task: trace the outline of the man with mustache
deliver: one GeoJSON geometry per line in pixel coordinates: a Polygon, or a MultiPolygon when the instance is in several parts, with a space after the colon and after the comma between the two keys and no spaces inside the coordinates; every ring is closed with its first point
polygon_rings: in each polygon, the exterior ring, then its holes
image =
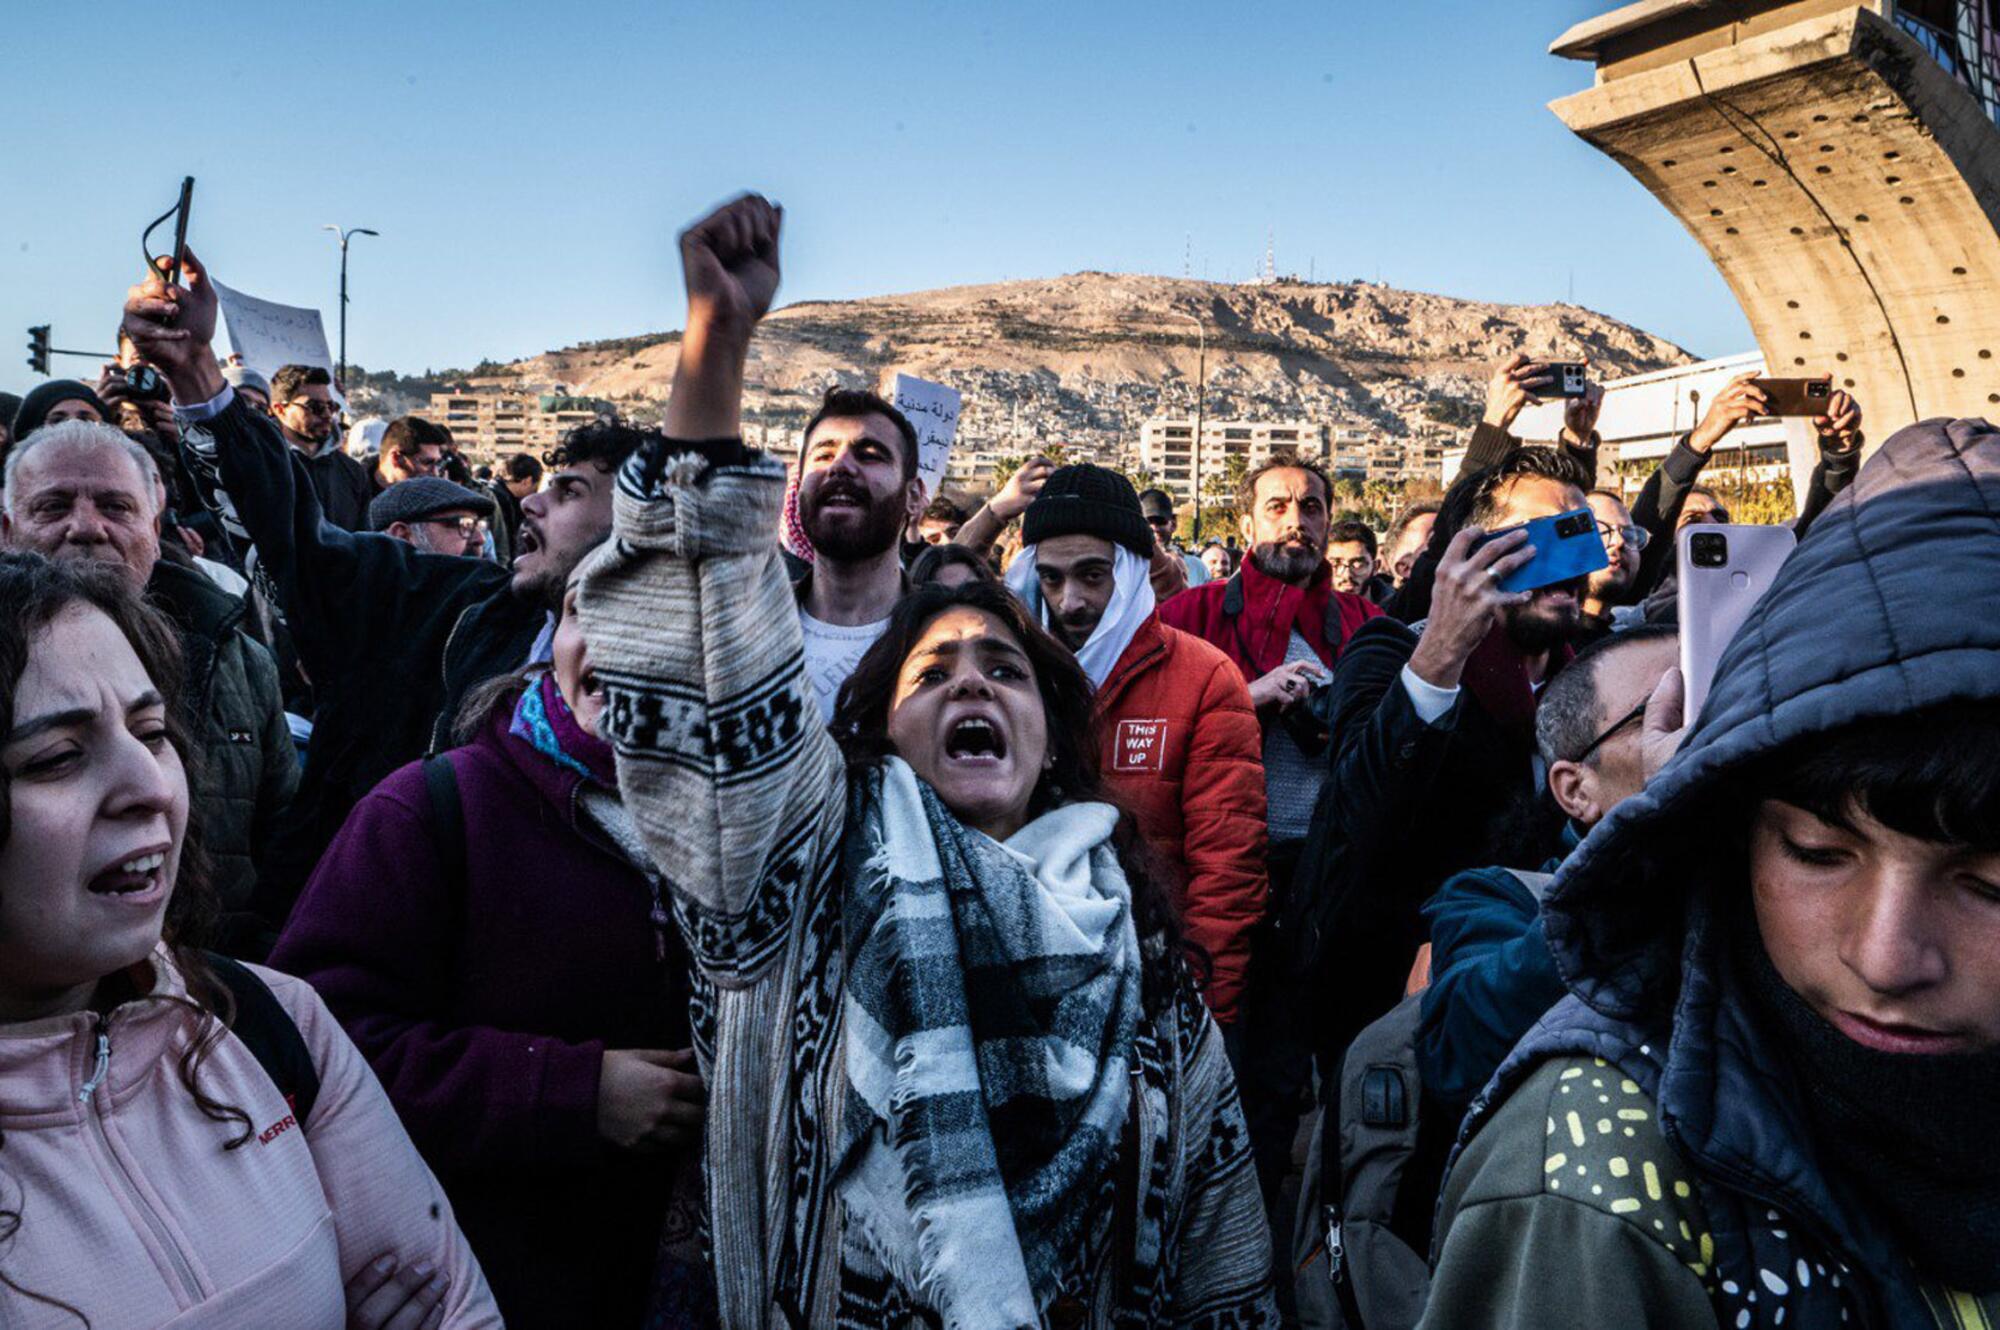
{"type": "Polygon", "coordinates": [[[805,667],[816,693],[824,723],[831,721],[839,691],[868,647],[880,636],[894,607],[907,588],[900,557],[902,532],[925,510],[924,486],[917,474],[918,453],[915,429],[897,408],[873,392],[831,388],[807,427],[799,461],[798,511],[815,557],[795,586],[805,643],[805,667]]]}
{"type": "Polygon", "coordinates": [[[1266,906],[1265,802],[1258,726],[1245,683],[1230,659],[1206,642],[1161,623],[1150,568],[1179,556],[1160,543],[1140,498],[1126,478],[1102,467],[1080,464],[1054,469],[1022,516],[1024,547],[1010,569],[1008,583],[1051,632],[1073,651],[1094,685],[1107,789],[1132,811],[1147,846],[1174,870],[1175,902],[1189,939],[1205,951],[1209,967],[1203,994],[1225,1034],[1234,1030],[1250,957],[1251,936],[1266,906]]]}
{"type": "MultiPolygon", "coordinates": [[[[1191,588],[1161,606],[1163,623],[1207,640],[1231,659],[1242,673],[1262,725],[1262,752],[1268,811],[1268,865],[1272,913],[1281,915],[1327,770],[1325,731],[1310,703],[1354,632],[1383,612],[1363,597],[1334,589],[1327,554],[1332,486],[1324,471],[1309,462],[1281,458],[1249,471],[1238,492],[1236,509],[1248,556],[1230,579],[1191,588]]],[[[1299,1015],[1271,948],[1252,956],[1234,1056],[1265,1199],[1279,1250],[1287,1250],[1288,1218],[1280,1213],[1279,1195],[1296,1129],[1300,1097],[1310,1078],[1310,1045],[1301,1036],[1299,1015]]]]}
{"type": "Polygon", "coordinates": [[[124,327],[139,351],[168,381],[187,446],[219,470],[220,483],[277,595],[302,665],[317,689],[318,705],[298,794],[266,862],[265,885],[280,894],[264,907],[280,919],[355,802],[398,767],[448,746],[452,723],[466,694],[480,683],[550,657],[557,612],[569,573],[610,531],[614,474],[644,436],[640,429],[600,422],[573,430],[548,459],[555,472],[546,488],[524,500],[520,545],[512,566],[425,552],[385,534],[346,531],[325,521],[321,503],[278,424],[247,406],[226,381],[211,349],[218,305],[215,291],[197,257],[188,254],[183,287],[151,279],[127,292],[124,327]]]}

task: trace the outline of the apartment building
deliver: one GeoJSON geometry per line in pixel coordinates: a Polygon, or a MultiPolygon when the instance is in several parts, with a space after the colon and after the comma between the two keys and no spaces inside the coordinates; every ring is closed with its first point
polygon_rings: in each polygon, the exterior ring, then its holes
{"type": "Polygon", "coordinates": [[[1198,479],[1193,418],[1157,417],[1143,423],[1137,455],[1138,465],[1153,476],[1157,484],[1183,503],[1193,501],[1198,483],[1226,475],[1231,456],[1241,456],[1253,468],[1279,455],[1292,455],[1323,463],[1329,455],[1330,435],[1327,425],[1303,420],[1269,421],[1214,420],[1202,422],[1198,479]]]}
{"type": "Polygon", "coordinates": [[[464,391],[432,394],[428,418],[450,429],[462,452],[475,463],[493,464],[516,453],[527,452],[538,456],[554,447],[569,430],[592,421],[608,408],[598,400],[551,393],[535,395],[470,388],[464,391]]]}

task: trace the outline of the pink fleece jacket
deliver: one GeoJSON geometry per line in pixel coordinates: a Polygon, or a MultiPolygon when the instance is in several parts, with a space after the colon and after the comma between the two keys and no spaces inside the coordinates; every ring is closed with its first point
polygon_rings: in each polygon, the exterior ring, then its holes
{"type": "MultiPolygon", "coordinates": [[[[441,1189],[418,1154],[366,1062],[309,986],[294,978],[257,968],[304,1036],[322,1085],[304,1130],[249,1048],[232,1034],[222,1037],[200,1070],[198,1084],[209,1097],[249,1113],[254,1135],[235,1151],[223,1148],[241,1127],[204,1117],[178,1076],[176,1061],[195,1030],[184,983],[162,947],[151,957],[151,991],[100,1018],[87,1012],[0,1028],[0,1208],[20,1212],[19,1232],[0,1248],[0,1272],[27,1289],[64,1300],[87,1314],[94,1329],[284,1327],[288,1330],[344,1330],[344,1282],[382,1251],[394,1252],[406,1267],[426,1260],[450,1275],[445,1327],[500,1326],[501,1318],[441,1189]],[[109,1059],[98,1065],[99,1028],[108,1036],[109,1059]]],[[[0,1327],[75,1327],[74,1317],[0,1286],[0,1327]]]]}

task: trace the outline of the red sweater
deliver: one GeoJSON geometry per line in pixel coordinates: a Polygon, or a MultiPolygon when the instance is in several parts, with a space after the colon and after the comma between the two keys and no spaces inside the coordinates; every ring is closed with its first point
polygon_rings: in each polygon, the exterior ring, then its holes
{"type": "Polygon", "coordinates": [[[1210,957],[1207,1001],[1218,1022],[1234,1021],[1249,956],[1251,930],[1263,916],[1268,891],[1265,859],[1266,805],[1259,729],[1244,680],[1222,652],[1193,636],[1160,624],[1157,613],[1139,628],[1095,697],[1104,742],[1103,770],[1112,794],[1133,813],[1148,846],[1177,872],[1175,900],[1188,934],[1210,957]]]}
{"type": "Polygon", "coordinates": [[[1324,665],[1331,667],[1354,630],[1383,611],[1359,595],[1331,590],[1329,568],[1323,564],[1310,583],[1302,588],[1263,575],[1247,557],[1236,576],[1190,588],[1160,606],[1161,622],[1214,644],[1237,665],[1246,680],[1254,681],[1283,663],[1294,627],[1309,642],[1324,665]]]}

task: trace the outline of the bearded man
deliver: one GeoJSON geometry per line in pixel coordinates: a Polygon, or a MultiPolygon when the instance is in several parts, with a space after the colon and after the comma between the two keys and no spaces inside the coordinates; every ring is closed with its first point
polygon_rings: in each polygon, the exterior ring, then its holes
{"type": "Polygon", "coordinates": [[[814,556],[808,571],[795,584],[805,644],[805,667],[826,723],[832,720],[837,694],[869,646],[883,633],[891,611],[906,589],[900,554],[900,536],[925,508],[924,486],[917,476],[918,450],[915,429],[897,408],[873,392],[831,389],[807,427],[799,464],[798,512],[814,556]]]}

